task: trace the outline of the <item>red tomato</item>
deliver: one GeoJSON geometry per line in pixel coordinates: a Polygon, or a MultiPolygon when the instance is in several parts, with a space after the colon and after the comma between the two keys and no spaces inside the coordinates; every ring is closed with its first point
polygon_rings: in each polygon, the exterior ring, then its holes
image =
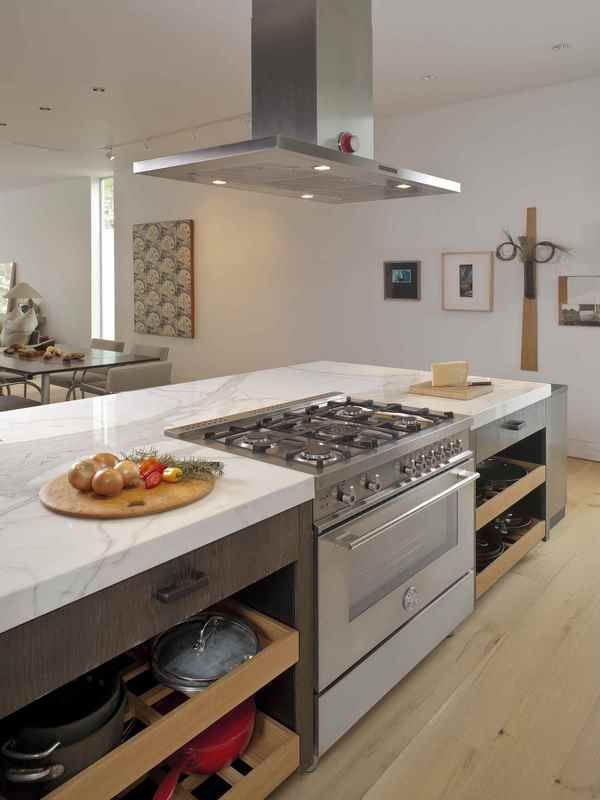
{"type": "Polygon", "coordinates": [[[154,488],[160,484],[162,480],[162,469],[157,469],[144,476],[144,481],[146,489],[150,489],[154,488]]]}
{"type": "Polygon", "coordinates": [[[140,476],[145,479],[148,475],[158,470],[161,475],[166,467],[158,459],[154,458],[149,458],[144,461],[140,464],[138,468],[140,476]]]}

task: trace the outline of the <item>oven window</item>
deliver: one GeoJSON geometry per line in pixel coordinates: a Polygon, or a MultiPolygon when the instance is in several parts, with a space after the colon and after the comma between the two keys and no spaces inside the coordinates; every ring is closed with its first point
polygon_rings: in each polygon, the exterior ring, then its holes
{"type": "Polygon", "coordinates": [[[356,549],[351,555],[350,610],[351,621],[434,562],[439,561],[440,594],[447,586],[447,576],[444,569],[444,555],[458,544],[458,496],[454,494],[443,500],[430,506],[388,529],[370,542],[356,549]]]}

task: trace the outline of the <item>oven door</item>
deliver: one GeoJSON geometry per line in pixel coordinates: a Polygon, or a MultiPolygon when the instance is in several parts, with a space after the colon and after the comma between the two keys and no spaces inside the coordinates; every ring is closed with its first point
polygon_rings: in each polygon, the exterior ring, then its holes
{"type": "Polygon", "coordinates": [[[322,691],[346,671],[474,567],[474,486],[477,476],[473,460],[431,479],[338,526],[318,538],[318,601],[319,651],[318,690],[322,691]]]}

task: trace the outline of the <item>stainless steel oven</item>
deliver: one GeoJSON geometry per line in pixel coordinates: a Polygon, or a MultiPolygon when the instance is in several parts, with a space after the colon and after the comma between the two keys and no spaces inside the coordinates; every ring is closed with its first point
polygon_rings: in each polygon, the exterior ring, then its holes
{"type": "MultiPolygon", "coordinates": [[[[348,681],[352,669],[396,633],[403,635],[428,607],[461,581],[460,601],[462,618],[472,609],[474,596],[474,486],[477,476],[472,458],[367,510],[318,536],[318,621],[319,631],[318,676],[320,753],[365,712],[352,713],[361,703],[348,703],[348,692],[339,690],[338,682],[348,681]],[[326,701],[330,691],[341,697],[341,705],[326,701]]],[[[371,677],[379,685],[368,689],[378,699],[402,677],[402,670],[391,663],[389,681],[373,672],[371,677]]],[[[418,654],[419,647],[411,642],[409,632],[404,634],[406,645],[418,654]]],[[[450,632],[436,622],[438,641],[450,632]]],[[[418,624],[427,625],[426,615],[418,624]]],[[[450,610],[448,623],[455,618],[450,610]]]]}

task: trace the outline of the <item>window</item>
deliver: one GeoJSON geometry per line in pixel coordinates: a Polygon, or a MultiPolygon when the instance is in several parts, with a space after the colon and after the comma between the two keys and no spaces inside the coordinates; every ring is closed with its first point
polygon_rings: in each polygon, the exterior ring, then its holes
{"type": "Polygon", "coordinates": [[[114,181],[112,176],[97,180],[92,188],[92,336],[96,338],[115,339],[115,281],[114,248],[114,181]]]}

